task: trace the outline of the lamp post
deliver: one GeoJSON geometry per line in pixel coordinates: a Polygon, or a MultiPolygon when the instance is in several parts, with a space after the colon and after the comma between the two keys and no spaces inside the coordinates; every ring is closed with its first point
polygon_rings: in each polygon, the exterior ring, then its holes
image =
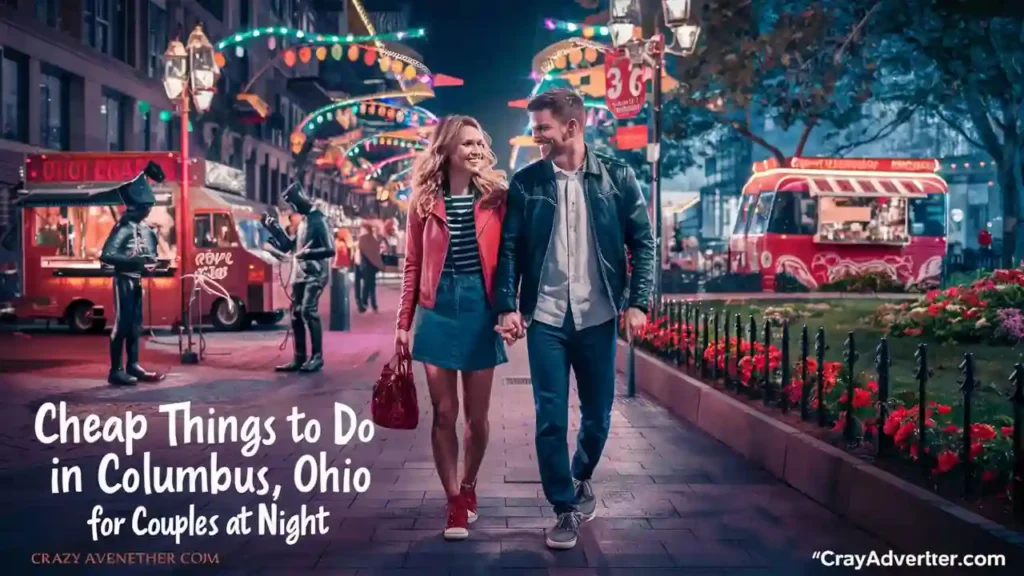
{"type": "Polygon", "coordinates": [[[180,146],[181,166],[180,200],[177,212],[179,235],[179,277],[181,285],[181,315],[182,329],[188,333],[188,344],[181,354],[182,364],[197,364],[200,358],[193,348],[191,325],[191,313],[185,287],[191,248],[194,242],[189,202],[190,163],[189,140],[189,125],[190,99],[194,101],[197,110],[201,113],[208,111],[215,93],[215,85],[220,73],[214,59],[214,48],[202,30],[201,25],[197,25],[190,35],[185,46],[178,40],[171,41],[164,55],[164,74],[163,83],[169,99],[179,105],[181,124],[180,146]]]}
{"type": "Polygon", "coordinates": [[[662,33],[658,32],[646,39],[634,37],[635,26],[640,22],[641,9],[639,0],[611,0],[609,30],[613,45],[619,49],[625,50],[634,66],[647,65],[652,67],[653,100],[652,137],[647,150],[647,159],[652,164],[651,177],[651,207],[656,246],[656,261],[654,283],[654,310],[660,311],[662,296],[662,284],[661,279],[663,267],[661,185],[661,150],[662,75],[665,65],[665,53],[686,57],[693,54],[700,34],[700,26],[691,11],[691,0],[662,0],[664,22],[673,32],[676,45],[666,46],[662,33]]]}

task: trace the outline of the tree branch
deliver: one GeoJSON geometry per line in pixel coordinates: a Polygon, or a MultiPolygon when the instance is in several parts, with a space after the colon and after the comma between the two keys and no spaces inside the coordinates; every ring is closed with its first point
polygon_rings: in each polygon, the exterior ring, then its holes
{"type": "Polygon", "coordinates": [[[869,144],[887,137],[909,120],[917,110],[919,106],[915,105],[900,110],[896,115],[894,119],[881,127],[872,135],[857,141],[844,144],[833,149],[833,154],[840,156],[852,150],[864,145],[869,144]]]}
{"type": "Polygon", "coordinates": [[[967,133],[967,131],[961,126],[950,119],[940,111],[936,110],[935,113],[942,121],[957,132],[968,141],[969,144],[981,150],[988,151],[986,146],[967,133]]]}
{"type": "Polygon", "coordinates": [[[754,143],[768,150],[779,161],[780,165],[784,165],[785,161],[785,154],[777,147],[771,144],[763,138],[753,133],[750,129],[748,125],[722,117],[718,115],[714,115],[715,119],[719,122],[730,127],[738,133],[754,143]]]}
{"type": "Polygon", "coordinates": [[[992,115],[986,111],[986,107],[980,96],[976,91],[973,86],[968,86],[965,91],[967,112],[971,119],[981,138],[982,148],[988,151],[993,158],[997,159],[1001,157],[1002,147],[1002,143],[992,127],[991,121],[992,115]]]}
{"type": "Polygon", "coordinates": [[[876,2],[874,5],[854,27],[843,43],[839,48],[833,57],[833,63],[837,65],[840,64],[843,55],[853,40],[863,28],[871,17],[881,6],[881,2],[876,2]]]}
{"type": "Polygon", "coordinates": [[[812,118],[809,122],[805,122],[805,126],[793,155],[797,157],[802,156],[805,147],[811,133],[817,125],[817,120],[812,118]]]}

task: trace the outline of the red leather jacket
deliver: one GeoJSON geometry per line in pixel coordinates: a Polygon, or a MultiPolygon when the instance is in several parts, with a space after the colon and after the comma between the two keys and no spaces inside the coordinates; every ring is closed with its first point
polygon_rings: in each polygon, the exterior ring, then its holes
{"type": "MultiPolygon", "coordinates": [[[[435,305],[436,291],[448,250],[449,234],[444,202],[439,198],[426,218],[421,217],[414,206],[409,211],[401,298],[399,307],[397,329],[410,331],[417,304],[430,309],[435,305]]],[[[486,294],[489,301],[493,304],[494,298],[493,287],[502,227],[506,206],[504,201],[496,207],[482,207],[479,201],[474,205],[474,218],[486,294]]]]}

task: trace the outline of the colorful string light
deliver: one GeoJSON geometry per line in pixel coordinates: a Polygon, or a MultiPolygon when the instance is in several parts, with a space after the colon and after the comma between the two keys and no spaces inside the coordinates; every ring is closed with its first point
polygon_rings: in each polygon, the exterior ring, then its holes
{"type": "MultiPolygon", "coordinates": [[[[430,96],[434,93],[428,89],[415,89],[407,91],[395,91],[365,95],[336,101],[322,107],[308,114],[294,129],[292,133],[312,132],[327,119],[332,118],[335,110],[354,104],[407,96],[430,96]]],[[[436,121],[436,116],[431,115],[431,120],[436,121]]]]}
{"type": "Polygon", "coordinates": [[[216,50],[221,51],[228,47],[245,43],[253,39],[268,36],[289,39],[308,46],[326,46],[346,44],[359,44],[422,38],[426,35],[425,29],[419,29],[389,33],[380,35],[374,34],[362,36],[349,35],[332,35],[310,34],[302,30],[288,27],[267,26],[233,34],[219,41],[216,45],[216,50]]]}
{"type": "Polygon", "coordinates": [[[610,35],[609,27],[605,26],[595,26],[552,19],[545,19],[544,24],[547,29],[553,31],[562,31],[574,34],[581,34],[586,38],[590,38],[595,36],[606,37],[610,35]]]}

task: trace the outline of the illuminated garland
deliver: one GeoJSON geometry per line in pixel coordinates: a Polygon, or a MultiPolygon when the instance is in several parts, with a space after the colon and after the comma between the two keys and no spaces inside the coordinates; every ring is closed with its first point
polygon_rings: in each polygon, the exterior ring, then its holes
{"type": "Polygon", "coordinates": [[[353,144],[351,148],[345,152],[345,157],[351,157],[374,146],[380,145],[406,148],[410,148],[417,151],[425,148],[425,143],[411,140],[393,138],[389,137],[385,134],[367,137],[353,144]]]}
{"type": "Polygon", "coordinates": [[[588,68],[596,64],[603,54],[611,51],[606,45],[597,42],[574,38],[569,40],[554,44],[541,52],[541,54],[550,51],[533,72],[534,77],[547,74],[553,70],[557,69],[561,70],[570,67],[579,67],[588,68]]]}
{"type": "Polygon", "coordinates": [[[367,177],[370,178],[375,178],[380,175],[381,170],[387,166],[396,162],[409,161],[415,158],[417,152],[410,152],[408,153],[391,157],[379,162],[373,166],[367,177]]]}
{"type": "MultiPolygon", "coordinates": [[[[371,35],[376,35],[376,30],[367,12],[362,4],[361,0],[352,0],[352,3],[361,21],[371,35]]],[[[384,42],[376,38],[373,42],[377,50],[386,50],[384,42]]],[[[400,89],[406,93],[406,86],[401,77],[398,77],[397,79],[400,89]]],[[[405,95],[409,104],[413,104],[412,95],[405,95]]]]}
{"type": "MultiPolygon", "coordinates": [[[[330,120],[334,111],[351,105],[373,100],[393,98],[409,95],[424,95],[430,90],[419,90],[377,93],[339,100],[323,107],[307,115],[295,128],[290,137],[291,150],[297,154],[303,147],[308,137],[307,133],[311,134],[314,130],[330,120]]],[[[343,124],[345,122],[335,114],[338,122],[343,124]]],[[[346,117],[343,112],[342,117],[346,117]]],[[[433,118],[432,122],[437,120],[433,118]]]]}
{"type": "Polygon", "coordinates": [[[595,26],[552,19],[545,19],[544,24],[547,29],[553,31],[557,30],[572,33],[580,32],[586,38],[590,38],[596,36],[605,37],[609,36],[610,32],[608,26],[595,26]]]}
{"type": "MultiPolygon", "coordinates": [[[[384,40],[399,41],[408,38],[421,38],[426,36],[425,29],[420,29],[377,35],[371,31],[371,35],[363,36],[357,36],[350,34],[342,36],[338,35],[331,35],[309,34],[296,28],[268,26],[234,34],[220,41],[215,45],[218,51],[262,37],[278,37],[296,40],[306,45],[322,46],[372,42],[376,44],[384,40]]],[[[383,46],[382,42],[379,46],[383,46]]]]}

